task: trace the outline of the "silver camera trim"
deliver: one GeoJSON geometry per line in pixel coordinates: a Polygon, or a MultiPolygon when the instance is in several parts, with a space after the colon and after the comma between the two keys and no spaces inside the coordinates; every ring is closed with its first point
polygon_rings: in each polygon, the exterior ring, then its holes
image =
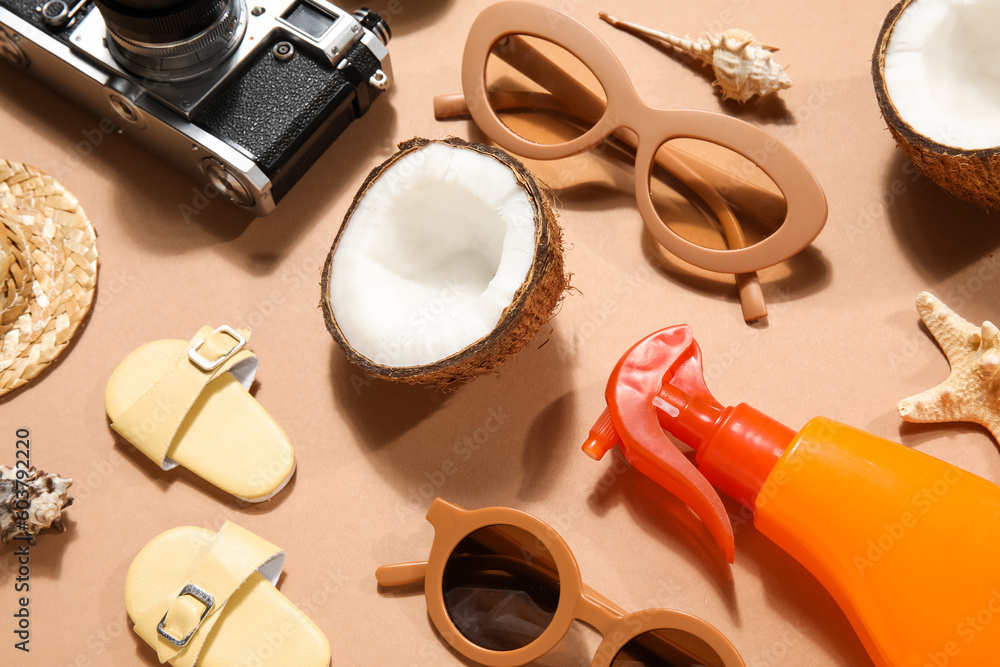
{"type": "Polygon", "coordinates": [[[260,0],[248,8],[243,0],[234,0],[244,6],[240,20],[246,22],[246,28],[240,43],[228,58],[213,68],[213,76],[182,82],[162,82],[145,79],[123,67],[114,57],[107,45],[110,38],[102,15],[96,9],[90,12],[70,35],[71,46],[85,56],[116,72],[121,76],[134,82],[148,94],[189,120],[212,93],[226,84],[251,59],[259,44],[267,44],[272,32],[278,32],[284,38],[327,58],[334,66],[364,31],[354,17],[324,0],[260,0]],[[280,18],[281,14],[298,2],[304,2],[319,8],[324,14],[337,16],[336,21],[320,42],[315,40],[280,18]],[[263,12],[255,13],[259,7],[263,12]]]}
{"type": "Polygon", "coordinates": [[[26,70],[30,65],[30,60],[25,52],[19,45],[19,41],[20,35],[13,31],[8,31],[4,25],[0,23],[0,56],[2,56],[13,66],[19,69],[26,70]]]}
{"type": "MultiPolygon", "coordinates": [[[[135,76],[123,70],[104,49],[107,57],[95,57],[80,48],[73,48],[0,5],[0,39],[15,46],[11,51],[18,60],[10,62],[95,116],[101,124],[108,120],[124,135],[201,183],[218,188],[218,179],[222,178],[247,199],[235,202],[259,217],[274,211],[273,183],[248,153],[191,123],[190,116],[197,108],[193,103],[186,113],[144,89],[135,76]]],[[[244,13],[249,17],[248,31],[239,49],[224,65],[229,69],[213,85],[201,84],[206,88],[199,100],[234,75],[256,45],[274,29],[279,29],[300,47],[315,49],[319,43],[272,20],[268,30],[256,19],[272,14],[278,16],[294,4],[294,0],[266,0],[253,6],[265,6],[265,12],[254,18],[252,10],[244,13]]],[[[337,48],[339,53],[332,55],[339,61],[345,45],[359,40],[381,61],[381,69],[391,82],[392,72],[388,49],[372,32],[363,30],[352,15],[321,0],[305,0],[311,4],[330,7],[350,35],[342,35],[342,30],[331,30],[321,43],[328,49],[337,48]],[[350,28],[352,23],[358,26],[357,35],[350,28]]],[[[156,88],[183,87],[176,84],[159,84],[156,88]]],[[[87,17],[101,16],[93,6],[87,17]]],[[[104,37],[102,33],[96,42],[102,50],[104,37]]]]}

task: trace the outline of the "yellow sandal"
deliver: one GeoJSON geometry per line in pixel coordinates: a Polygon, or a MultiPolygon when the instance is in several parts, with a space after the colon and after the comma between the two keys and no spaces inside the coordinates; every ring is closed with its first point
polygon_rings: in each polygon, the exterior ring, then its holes
{"type": "Polygon", "coordinates": [[[274,545],[229,521],[217,532],[190,526],[172,529],[152,539],[133,560],[126,577],[125,604],[137,635],[156,650],[160,663],[168,662],[176,667],[231,667],[238,664],[257,667],[329,667],[331,650],[323,632],[274,586],[282,569],[284,552],[274,545]]]}
{"type": "Polygon", "coordinates": [[[181,465],[223,490],[251,503],[269,499],[286,485],[295,470],[294,451],[283,430],[248,392],[257,368],[257,357],[244,348],[249,332],[223,326],[213,330],[204,326],[190,342],[179,340],[161,340],[146,344],[131,353],[118,365],[108,382],[105,393],[105,407],[114,429],[165,470],[181,465]]]}

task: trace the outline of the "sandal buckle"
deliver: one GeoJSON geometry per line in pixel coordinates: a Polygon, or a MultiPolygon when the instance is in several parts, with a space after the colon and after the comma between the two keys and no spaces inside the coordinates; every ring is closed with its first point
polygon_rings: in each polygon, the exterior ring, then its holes
{"type": "Polygon", "coordinates": [[[157,633],[175,646],[182,648],[187,644],[198,629],[214,605],[214,597],[208,592],[194,584],[187,584],[178,596],[178,598],[188,595],[196,599],[205,605],[205,610],[194,627],[185,637],[181,638],[174,637],[164,629],[164,623],[166,622],[169,609],[160,622],[157,627],[157,633]]]}
{"type": "Polygon", "coordinates": [[[229,325],[222,325],[215,329],[209,336],[219,333],[225,333],[234,339],[236,343],[231,349],[217,359],[213,360],[208,360],[198,352],[199,348],[204,344],[207,337],[202,339],[193,345],[188,350],[188,356],[190,361],[204,371],[208,372],[213,371],[245,346],[247,339],[229,325]]]}

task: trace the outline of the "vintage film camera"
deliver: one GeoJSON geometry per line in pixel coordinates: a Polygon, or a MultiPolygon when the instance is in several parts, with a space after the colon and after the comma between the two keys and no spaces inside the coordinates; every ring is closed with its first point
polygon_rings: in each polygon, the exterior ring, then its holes
{"type": "Polygon", "coordinates": [[[387,43],[390,35],[388,26],[376,13],[363,9],[350,14],[324,0],[0,0],[0,55],[100,117],[110,119],[122,132],[199,180],[210,183],[233,202],[260,215],[267,215],[320,155],[389,86],[392,76],[387,43]]]}

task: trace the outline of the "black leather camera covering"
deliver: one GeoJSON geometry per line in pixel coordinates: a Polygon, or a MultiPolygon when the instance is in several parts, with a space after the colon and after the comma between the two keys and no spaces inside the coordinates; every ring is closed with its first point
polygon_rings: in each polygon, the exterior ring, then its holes
{"type": "MultiPolygon", "coordinates": [[[[352,120],[365,111],[352,103],[356,91],[345,74],[300,48],[291,59],[284,61],[274,58],[269,49],[262,49],[250,64],[221,91],[217,91],[193,119],[195,123],[219,137],[250,152],[263,171],[273,179],[281,167],[311,138],[316,140],[307,153],[295,166],[296,174],[284,174],[275,185],[275,198],[296,181],[352,120]],[[329,128],[317,137],[312,136],[332,115],[344,117],[333,118],[329,128]],[[283,183],[287,178],[295,178],[291,183],[283,183]]],[[[369,98],[373,101],[381,91],[368,83],[367,79],[381,66],[378,60],[362,43],[356,43],[344,56],[362,74],[369,98]]]]}

